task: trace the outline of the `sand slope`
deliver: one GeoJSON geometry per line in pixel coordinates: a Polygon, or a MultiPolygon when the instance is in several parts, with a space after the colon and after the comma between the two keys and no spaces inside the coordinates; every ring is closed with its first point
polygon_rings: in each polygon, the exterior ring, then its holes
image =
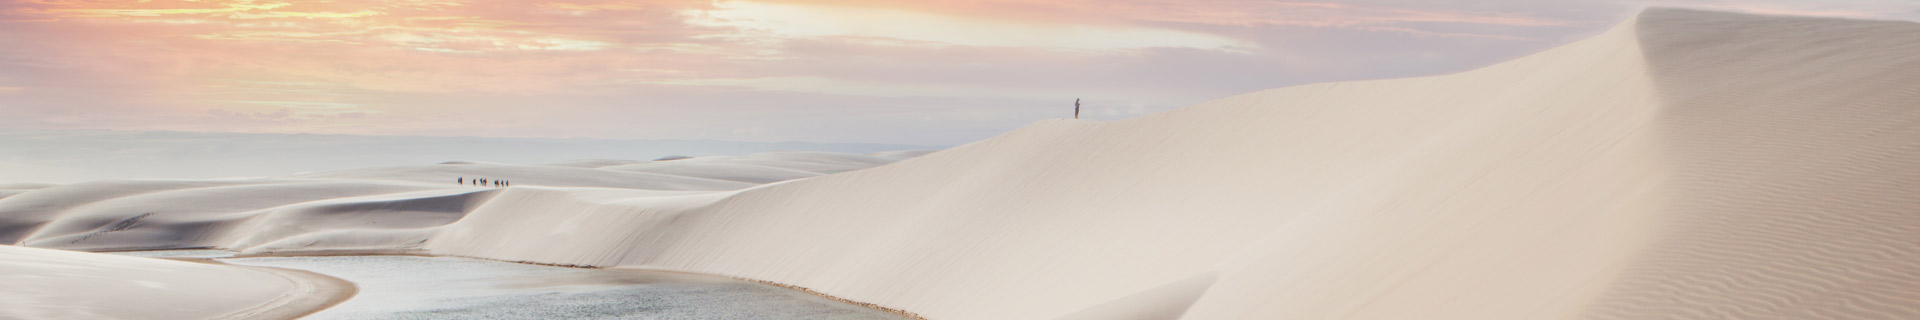
{"type": "Polygon", "coordinates": [[[1656,238],[1659,244],[1635,256],[1622,276],[1589,311],[1592,315],[1617,319],[1779,318],[1920,319],[1920,23],[1805,19],[1762,19],[1722,14],[1694,13],[1643,16],[1638,34],[1654,80],[1665,102],[1657,125],[1664,129],[1664,154],[1676,171],[1668,185],[1678,196],[1668,205],[1666,231],[1656,238]]]}
{"type": "Polygon", "coordinates": [[[1920,24],[1759,16],[1656,9],[1592,39],[1480,70],[1438,77],[1311,85],[1263,91],[1122,122],[1044,121],[1006,135],[882,167],[748,189],[722,198],[698,197],[629,203],[555,190],[513,190],[495,199],[427,244],[436,253],[572,264],[649,266],[773,280],[943,319],[1045,319],[1069,316],[1207,319],[1920,318],[1920,215],[1920,170],[1920,67],[1920,24]],[[543,209],[540,219],[518,215],[543,209]]]}

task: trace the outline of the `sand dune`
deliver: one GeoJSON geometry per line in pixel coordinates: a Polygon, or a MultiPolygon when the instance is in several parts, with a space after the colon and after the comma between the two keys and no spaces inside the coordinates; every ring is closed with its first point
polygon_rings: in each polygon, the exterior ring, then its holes
{"type": "Polygon", "coordinates": [[[941,319],[1363,319],[1723,318],[1920,319],[1920,169],[1920,23],[1760,16],[1655,8],[1594,38],[1486,68],[1436,77],[1307,85],[1256,92],[1120,122],[1045,120],[992,139],[882,165],[913,153],[859,155],[794,153],[656,162],[588,161],[539,166],[472,163],[315,173],[284,181],[130,181],[55,186],[0,198],[0,242],[87,250],[161,244],[255,250],[388,250],[555,264],[670,269],[772,281],[941,319]],[[496,175],[532,185],[501,190],[445,187],[447,174],[496,175]],[[536,171],[568,182],[550,183],[522,176],[536,171]]]}
{"type": "Polygon", "coordinates": [[[724,157],[725,161],[753,160],[763,165],[737,164],[776,172],[736,171],[721,173],[654,173],[562,166],[495,164],[466,162],[432,165],[384,167],[314,173],[278,178],[234,180],[111,180],[62,185],[21,184],[1,186],[5,196],[0,198],[0,243],[77,250],[123,250],[190,248],[222,248],[256,253],[377,252],[415,252],[444,225],[460,220],[503,190],[455,183],[456,177],[512,180],[515,186],[567,187],[580,193],[612,193],[628,197],[689,195],[739,189],[769,182],[820,175],[816,173],[775,167],[815,167],[842,170],[887,163],[892,159],[851,154],[782,152],[765,156],[724,157]]]}
{"type": "Polygon", "coordinates": [[[0,200],[0,212],[9,217],[47,215],[41,224],[10,223],[8,229],[29,228],[31,232],[20,233],[19,244],[37,247],[91,250],[119,250],[209,247],[228,247],[229,235],[282,230],[269,227],[264,229],[245,228],[257,218],[270,220],[277,215],[302,214],[297,206],[313,201],[338,201],[365,196],[419,191],[430,188],[420,185],[367,182],[290,180],[286,181],[150,182],[143,181],[86,183],[49,188],[0,200]],[[66,194],[92,192],[82,195],[111,197],[87,202],[72,202],[78,197],[66,194]]]}
{"type": "Polygon", "coordinates": [[[22,191],[40,189],[53,186],[55,184],[38,183],[0,183],[0,190],[22,191]]]}
{"type": "Polygon", "coordinates": [[[0,198],[4,198],[26,192],[39,189],[54,186],[51,184],[27,183],[9,183],[7,184],[0,184],[0,198]]]}
{"type": "Polygon", "coordinates": [[[1920,60],[1920,23],[1807,19],[1762,19],[1724,14],[1694,13],[1651,15],[1639,19],[1639,34],[1651,75],[1665,103],[1657,126],[1663,129],[1664,155],[1675,169],[1668,187],[1680,196],[1670,201],[1665,230],[1655,238],[1659,243],[1638,254],[1590,313],[1614,319],[1690,318],[1822,318],[1877,319],[1920,318],[1920,60]]]}
{"type": "Polygon", "coordinates": [[[688,176],[612,170],[602,168],[578,168],[554,166],[523,165],[469,162],[453,162],[444,164],[366,168],[304,174],[289,176],[295,179],[330,179],[364,181],[369,180],[382,180],[447,185],[454,183],[454,178],[463,177],[468,179],[485,178],[491,181],[507,180],[519,185],[524,185],[647,189],[652,190],[704,190],[708,191],[733,190],[748,187],[755,184],[688,176]]]}
{"type": "Polygon", "coordinates": [[[750,164],[680,161],[665,161],[663,162],[613,166],[605,168],[613,170],[677,175],[756,184],[786,180],[815,177],[823,174],[815,172],[784,168],[750,164]]]}
{"type": "Polygon", "coordinates": [[[499,196],[428,244],[435,253],[585,265],[636,265],[713,273],[782,282],[943,319],[1044,319],[1070,316],[1206,319],[1349,318],[1392,319],[1686,318],[1907,318],[1919,316],[1920,265],[1914,184],[1920,81],[1920,27],[1912,23],[1755,16],[1657,9],[1592,39],[1483,69],[1440,77],[1310,85],[1237,96],[1152,116],[1116,122],[1046,121],[991,139],[877,168],[744,190],[723,199],[691,198],[627,204],[552,191],[499,196]],[[553,240],[552,246],[521,242],[508,246],[486,237],[553,240]],[[537,208],[561,208],[542,220],[514,215],[537,208]],[[633,245],[580,245],[579,237],[619,240],[633,245]],[[620,227],[569,230],[580,221],[599,221],[620,227]]]}

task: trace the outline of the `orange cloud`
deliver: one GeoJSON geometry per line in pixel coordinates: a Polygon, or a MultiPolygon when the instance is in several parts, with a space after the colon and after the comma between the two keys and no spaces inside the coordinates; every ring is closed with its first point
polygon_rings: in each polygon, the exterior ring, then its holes
{"type": "Polygon", "coordinates": [[[1327,27],[1355,27],[1390,25],[1404,23],[1449,23],[1518,26],[1561,26],[1571,22],[1516,13],[1426,9],[1345,4],[1333,2],[1306,2],[1239,0],[1194,1],[1178,0],[1068,0],[1044,1],[998,0],[936,0],[914,1],[852,0],[755,0],[761,2],[839,5],[869,7],[883,7],[959,14],[1040,20],[1124,23],[1141,21],[1183,23],[1210,25],[1254,26],[1265,25],[1327,27]]]}
{"type": "Polygon", "coordinates": [[[146,17],[156,17],[166,15],[189,15],[223,13],[231,13],[282,8],[292,4],[284,2],[256,3],[251,0],[238,0],[228,2],[188,3],[173,3],[157,4],[153,2],[118,3],[56,2],[49,1],[33,2],[32,3],[56,7],[47,9],[25,9],[24,12],[51,15],[66,18],[146,17]],[[165,8],[137,8],[141,6],[173,6],[165,8]]]}

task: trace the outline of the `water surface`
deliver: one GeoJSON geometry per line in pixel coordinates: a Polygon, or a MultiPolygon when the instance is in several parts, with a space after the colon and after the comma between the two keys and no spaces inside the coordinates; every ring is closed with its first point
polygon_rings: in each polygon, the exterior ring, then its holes
{"type": "MultiPolygon", "coordinates": [[[[449,318],[472,319],[904,319],[898,315],[853,305],[789,289],[713,276],[657,271],[569,268],[447,257],[389,256],[333,256],[329,257],[276,257],[220,258],[216,260],[236,265],[267,266],[311,271],[351,281],[359,287],[359,293],[344,303],[311,315],[308,319],[432,319],[449,318]]],[[[231,257],[231,252],[216,250],[175,250],[119,253],[155,257],[231,257]]]]}

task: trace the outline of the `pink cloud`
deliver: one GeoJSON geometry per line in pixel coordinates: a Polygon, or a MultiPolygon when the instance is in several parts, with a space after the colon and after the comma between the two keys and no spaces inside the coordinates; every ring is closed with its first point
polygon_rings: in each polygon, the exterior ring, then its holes
{"type": "Polygon", "coordinates": [[[1452,23],[1515,26],[1562,26],[1572,22],[1519,13],[1420,8],[1350,4],[1334,2],[1307,2],[1236,0],[1193,1],[1175,0],[1069,0],[1047,1],[993,0],[983,1],[941,0],[902,2],[896,1],[847,0],[762,0],[768,2],[780,2],[888,7],[1007,18],[1058,21],[1139,21],[1242,26],[1277,25],[1323,27],[1349,27],[1390,25],[1404,23],[1452,23]]]}
{"type": "MultiPolygon", "coordinates": [[[[0,4],[0,102],[0,124],[15,127],[474,135],[727,138],[736,132],[703,127],[761,127],[790,139],[854,139],[858,128],[913,130],[902,119],[946,123],[942,143],[982,137],[1051,113],[1031,111],[1055,102],[1052,95],[1093,97],[1111,105],[1157,110],[1250,90],[1318,81],[1423,75],[1461,70],[1534,51],[1606,26],[1636,7],[1622,4],[1566,9],[1561,7],[1401,5],[1380,1],[1129,0],[983,1],[764,0],[825,8],[874,8],[985,21],[1105,31],[1135,29],[1227,39],[1236,46],[1131,45],[1092,49],[1076,45],[1041,47],[1022,42],[970,43],[892,34],[762,34],[729,25],[689,23],[690,17],[722,10],[728,1],[690,0],[602,1],[418,0],[404,1],[340,0],[317,2],[281,0],[21,0],[0,4]],[[1542,12],[1606,12],[1599,17],[1542,12]],[[501,130],[472,131],[477,124],[501,130]]],[[[1792,7],[1802,10],[1860,10],[1856,8],[1792,7]]]]}

